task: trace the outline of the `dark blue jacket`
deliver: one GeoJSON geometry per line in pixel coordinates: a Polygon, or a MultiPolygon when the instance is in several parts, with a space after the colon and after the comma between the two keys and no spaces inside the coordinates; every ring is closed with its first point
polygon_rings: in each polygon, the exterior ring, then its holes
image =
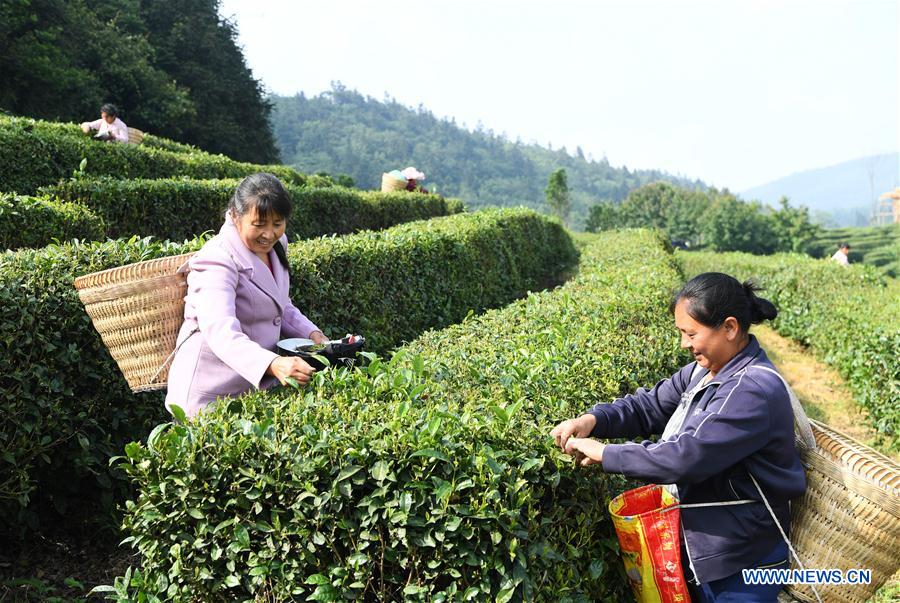
{"type": "MultiPolygon", "coordinates": [[[[762,501],[747,471],[756,478],[788,535],[790,527],[789,501],[806,491],[805,475],[795,444],[793,414],[787,390],[777,375],[752,366],[773,367],[753,335],[748,345],[696,394],[680,433],[666,441],[606,445],[603,454],[603,470],[654,483],[677,485],[681,504],[743,500],[762,501]]],[[[712,582],[753,566],[782,540],[764,504],[758,502],[740,505],[681,509],[686,559],[699,583],[712,582]]],[[[588,412],[598,419],[592,436],[604,438],[633,438],[661,434],[682,395],[709,372],[703,368],[691,379],[696,363],[691,363],[649,391],[643,389],[608,404],[599,404],[588,412]]]]}

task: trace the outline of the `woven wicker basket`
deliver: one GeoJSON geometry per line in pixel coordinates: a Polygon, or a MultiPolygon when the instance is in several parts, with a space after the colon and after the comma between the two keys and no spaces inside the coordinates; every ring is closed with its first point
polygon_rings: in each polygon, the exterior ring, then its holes
{"type": "MultiPolygon", "coordinates": [[[[871,584],[818,586],[817,590],[825,603],[863,603],[900,568],[900,465],[884,455],[821,423],[811,421],[817,445],[817,450],[801,450],[801,456],[807,471],[808,486],[805,495],[793,504],[791,539],[806,569],[840,569],[845,572],[850,569],[871,569],[871,584]]],[[[797,600],[813,603],[817,600],[810,586],[788,586],[787,592],[797,600]]],[[[791,569],[800,569],[794,563],[791,569]]]]}
{"type": "Polygon", "coordinates": [[[193,254],[184,254],[132,264],[78,277],[74,282],[80,298],[96,329],[134,392],[164,389],[167,381],[169,357],[174,349],[178,332],[183,321],[187,271],[181,269],[193,254]]]}
{"type": "Polygon", "coordinates": [[[397,179],[392,176],[388,173],[382,173],[381,190],[383,192],[389,192],[405,190],[407,183],[406,181],[397,179]]]}

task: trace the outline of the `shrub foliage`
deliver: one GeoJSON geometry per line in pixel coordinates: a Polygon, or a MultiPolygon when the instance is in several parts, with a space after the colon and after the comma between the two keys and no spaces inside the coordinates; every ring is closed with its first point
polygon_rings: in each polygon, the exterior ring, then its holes
{"type": "MultiPolygon", "coordinates": [[[[110,518],[114,500],[124,495],[124,483],[109,472],[106,461],[129,441],[143,437],[165,416],[160,394],[132,394],[87,317],[72,285],[74,277],[103,269],[198,248],[202,240],[178,244],[135,239],[59,246],[0,254],[0,343],[4,347],[0,359],[0,533],[37,527],[39,519],[67,515],[70,527],[78,527],[80,517],[110,518]]],[[[289,251],[292,267],[292,300],[314,320],[341,336],[345,329],[365,333],[376,350],[383,351],[428,329],[462,319],[469,311],[502,305],[543,283],[577,261],[576,253],[560,224],[525,209],[457,215],[375,233],[307,241],[292,245],[289,251]]]]}
{"type": "Polygon", "coordinates": [[[50,244],[55,239],[61,241],[72,239],[95,240],[104,238],[104,221],[88,208],[80,204],[61,201],[53,198],[42,198],[0,193],[0,249],[16,249],[28,247],[40,247],[50,244]]]}
{"type": "Polygon", "coordinates": [[[96,141],[82,133],[77,125],[41,121],[0,115],[0,190],[32,195],[39,187],[54,184],[78,170],[83,159],[87,159],[83,172],[92,176],[111,176],[119,178],[163,178],[182,176],[201,179],[220,178],[238,178],[255,172],[266,171],[276,174],[286,183],[304,185],[308,177],[288,167],[277,165],[259,165],[235,161],[223,155],[213,155],[198,150],[187,152],[179,147],[178,151],[163,149],[160,144],[148,145],[112,144],[96,141]]]}
{"type": "Polygon", "coordinates": [[[558,290],[530,295],[527,299],[415,340],[388,361],[375,359],[364,369],[320,372],[307,390],[254,394],[223,404],[193,423],[159,425],[144,444],[130,443],[121,464],[141,491],[126,507],[126,540],[141,553],[142,568],[110,588],[112,598],[127,600],[130,585],[144,601],[227,597],[234,600],[622,601],[627,589],[605,505],[622,483],[597,469],[579,470],[556,452],[548,435],[551,425],[593,404],[670,374],[683,360],[665,307],[680,275],[657,236],[644,232],[606,235],[585,253],[580,275],[558,290]]]}
{"type": "Polygon", "coordinates": [[[900,277],[900,223],[895,225],[838,228],[821,230],[816,238],[807,244],[803,251],[815,257],[829,258],[838,248],[839,244],[847,242],[851,245],[851,250],[848,258],[851,264],[860,262],[878,267],[879,271],[887,276],[900,277]]]}
{"type": "MultiPolygon", "coordinates": [[[[73,179],[40,189],[44,193],[84,204],[103,217],[107,226],[107,235],[112,238],[127,237],[135,234],[174,240],[189,238],[209,230],[218,230],[230,198],[239,182],[235,179],[215,180],[197,180],[181,178],[124,180],[109,178],[94,179],[73,179]]],[[[362,230],[380,230],[404,222],[461,212],[463,208],[460,202],[431,195],[405,193],[369,193],[337,187],[312,187],[285,183],[294,201],[294,210],[287,228],[292,237],[307,238],[330,234],[345,234],[362,230]]],[[[311,176],[318,181],[321,177],[311,176]]]]}

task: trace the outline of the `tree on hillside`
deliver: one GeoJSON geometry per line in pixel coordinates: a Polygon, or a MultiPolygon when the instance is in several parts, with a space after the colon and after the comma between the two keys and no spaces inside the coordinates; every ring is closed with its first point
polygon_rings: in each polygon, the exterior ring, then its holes
{"type": "Polygon", "coordinates": [[[779,201],[780,209],[771,213],[771,219],[773,231],[778,241],[778,249],[784,251],[801,252],[807,248],[809,242],[813,240],[818,235],[820,228],[811,222],[808,208],[804,206],[796,207],[791,207],[787,197],[782,196],[779,201]]]}
{"type": "Polygon", "coordinates": [[[148,30],[148,39],[156,51],[156,64],[188,90],[198,117],[186,126],[182,139],[211,152],[223,153],[237,160],[267,163],[278,161],[278,154],[269,122],[272,105],[264,96],[261,83],[253,78],[236,41],[237,33],[234,24],[219,17],[219,0],[171,0],[164,2],[153,0],[140,0],[141,16],[148,30]]]}
{"type": "Polygon", "coordinates": [[[567,226],[571,207],[571,202],[569,194],[566,171],[562,168],[556,170],[550,175],[545,192],[546,199],[553,215],[560,218],[567,226]]]}
{"type": "Polygon", "coordinates": [[[155,51],[145,38],[136,3],[108,0],[35,0],[28,2],[0,2],[0,66],[0,107],[13,113],[39,118],[80,122],[98,117],[101,102],[115,102],[120,108],[124,120],[132,126],[155,130],[157,124],[174,124],[176,128],[167,133],[176,137],[181,133],[177,126],[192,118],[193,107],[185,87],[174,82],[171,76],[154,64],[155,51]]]}
{"type": "Polygon", "coordinates": [[[627,225],[635,227],[652,227],[664,229],[666,225],[668,210],[681,190],[665,182],[655,182],[640,187],[630,192],[627,197],[622,203],[620,210],[627,225]]]}
{"type": "Polygon", "coordinates": [[[594,205],[590,208],[588,217],[585,224],[585,230],[588,232],[600,232],[606,230],[612,230],[622,226],[622,220],[618,205],[611,201],[606,200],[594,205]]]}
{"type": "Polygon", "coordinates": [[[630,192],[622,204],[606,201],[591,206],[586,229],[591,232],[626,227],[650,227],[663,229],[671,240],[685,241],[691,247],[707,247],[721,251],[742,251],[761,254],[783,251],[804,251],[818,232],[818,227],[811,223],[807,207],[792,208],[786,198],[781,199],[781,209],[775,211],[755,201],[749,202],[743,201],[727,191],[688,189],[661,182],[642,186],[630,192]]]}
{"type": "Polygon", "coordinates": [[[741,251],[760,254],[767,254],[778,250],[770,219],[762,210],[761,206],[758,202],[746,203],[729,193],[724,193],[717,196],[701,219],[704,243],[712,249],[720,251],[741,251]]]}
{"type": "Polygon", "coordinates": [[[703,244],[702,218],[712,202],[712,194],[708,191],[701,191],[680,189],[678,194],[674,196],[666,212],[666,224],[665,229],[672,240],[683,241],[693,248],[703,244]]]}
{"type": "Polygon", "coordinates": [[[0,5],[0,108],[16,114],[45,119],[80,122],[98,117],[101,102],[115,102],[126,124],[246,161],[273,162],[278,156],[268,120],[271,108],[258,81],[254,80],[236,43],[234,25],[218,17],[219,0],[172,0],[166,3],[150,0],[3,0],[0,5]]]}

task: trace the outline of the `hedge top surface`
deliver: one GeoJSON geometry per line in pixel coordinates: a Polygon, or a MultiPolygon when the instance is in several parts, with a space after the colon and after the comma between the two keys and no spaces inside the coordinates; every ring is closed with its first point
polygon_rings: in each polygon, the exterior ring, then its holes
{"type": "MultiPolygon", "coordinates": [[[[115,238],[133,235],[154,236],[165,239],[182,239],[210,230],[218,230],[230,198],[239,182],[237,178],[217,179],[163,178],[159,179],[120,179],[102,177],[72,179],[41,188],[40,192],[86,205],[103,217],[106,223],[108,236],[115,238]]],[[[287,232],[290,239],[307,238],[329,234],[344,234],[366,229],[381,230],[403,222],[456,213],[463,210],[462,204],[456,200],[414,193],[392,194],[365,192],[334,186],[311,186],[322,180],[315,175],[305,185],[285,184],[294,201],[294,210],[289,221],[287,232]]]]}
{"type": "Polygon", "coordinates": [[[617,480],[597,471],[572,471],[570,462],[559,457],[547,433],[554,420],[588,404],[667,374],[683,360],[665,305],[680,277],[658,237],[632,232],[591,247],[581,273],[570,283],[422,337],[389,360],[375,359],[363,370],[319,372],[310,388],[298,393],[287,390],[249,395],[225,404],[185,426],[159,426],[145,444],[129,444],[122,464],[142,490],[138,499],[128,505],[128,542],[141,551],[145,564],[134,587],[160,598],[227,590],[240,600],[262,595],[284,598],[334,600],[345,597],[373,600],[492,600],[621,601],[627,586],[615,556],[617,549],[603,501],[617,480]]]}
{"type": "Polygon", "coordinates": [[[47,197],[22,196],[8,193],[0,193],[0,250],[36,247],[42,247],[55,241],[64,241],[72,239],[87,240],[104,239],[105,227],[104,221],[86,206],[47,197]]]}
{"type": "Polygon", "coordinates": [[[35,192],[38,187],[55,183],[82,168],[86,174],[155,178],[182,175],[200,178],[238,177],[260,171],[272,172],[287,182],[303,185],[308,177],[288,167],[277,165],[260,165],[235,161],[222,155],[214,155],[198,150],[179,149],[175,151],[161,146],[99,143],[82,134],[76,125],[0,115],[0,190],[30,194],[35,192]]]}

